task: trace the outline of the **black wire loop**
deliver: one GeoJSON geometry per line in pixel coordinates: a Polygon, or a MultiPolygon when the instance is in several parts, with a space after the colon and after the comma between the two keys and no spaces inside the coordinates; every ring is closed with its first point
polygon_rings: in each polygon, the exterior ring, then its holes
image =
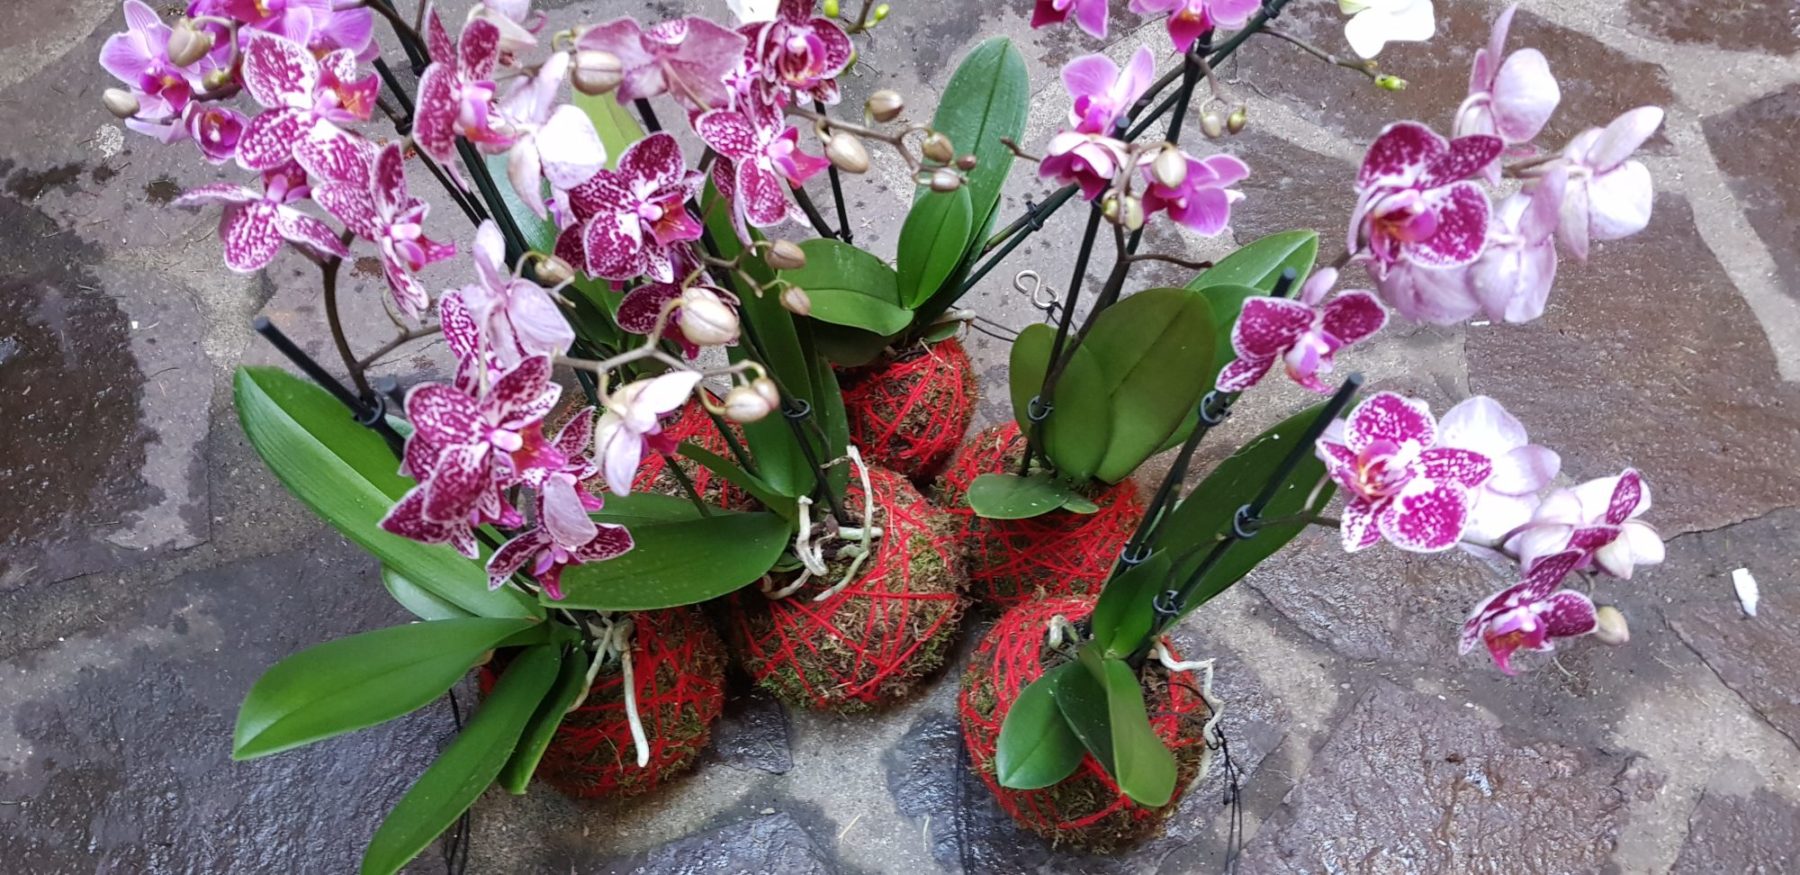
{"type": "Polygon", "coordinates": [[[790,420],[799,420],[804,419],[812,413],[812,408],[809,401],[803,398],[790,398],[788,405],[784,406],[783,415],[790,420]]]}
{"type": "Polygon", "coordinates": [[[1054,411],[1054,405],[1042,403],[1039,396],[1034,395],[1028,404],[1027,416],[1031,422],[1042,422],[1054,411]]]}
{"type": "Polygon", "coordinates": [[[1166,590],[1154,599],[1152,605],[1153,612],[1162,620],[1169,620],[1179,615],[1180,611],[1179,599],[1181,594],[1175,590],[1166,590]]]}
{"type": "Polygon", "coordinates": [[[1224,402],[1218,392],[1214,390],[1207,393],[1198,409],[1198,416],[1200,423],[1210,428],[1222,424],[1230,414],[1230,407],[1228,402],[1224,402]]]}
{"type": "Polygon", "coordinates": [[[1127,566],[1136,566],[1141,564],[1149,558],[1153,551],[1147,544],[1138,544],[1128,543],[1121,548],[1120,557],[1121,563],[1127,566]]]}
{"type": "Polygon", "coordinates": [[[1261,520],[1253,514],[1250,505],[1244,505],[1239,508],[1234,515],[1233,522],[1233,535],[1240,540],[1246,540],[1255,536],[1261,526],[1261,520]]]}

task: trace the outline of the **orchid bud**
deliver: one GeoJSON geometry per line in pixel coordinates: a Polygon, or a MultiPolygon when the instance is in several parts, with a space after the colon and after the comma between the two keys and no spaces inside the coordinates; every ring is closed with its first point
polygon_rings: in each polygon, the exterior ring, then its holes
{"type": "Polygon", "coordinates": [[[1390,91],[1398,92],[1406,89],[1408,84],[1407,80],[1390,74],[1382,74],[1376,78],[1375,83],[1379,88],[1390,91]]]}
{"type": "Polygon", "coordinates": [[[760,392],[748,385],[739,384],[730,389],[723,400],[724,416],[731,421],[741,423],[750,423],[763,419],[775,408],[760,392]]]}
{"type": "Polygon", "coordinates": [[[1122,223],[1126,230],[1135,232],[1144,226],[1146,218],[1142,199],[1134,195],[1125,196],[1121,210],[1122,223]]]}
{"type": "Polygon", "coordinates": [[[933,131],[925,138],[921,146],[921,150],[925,157],[933,161],[944,164],[949,163],[955,159],[954,145],[948,137],[939,132],[933,131]]]}
{"type": "Polygon", "coordinates": [[[111,114],[120,119],[128,119],[133,117],[140,111],[140,105],[136,96],[129,92],[118,88],[108,88],[103,93],[103,104],[111,114]]]}
{"type": "Polygon", "coordinates": [[[537,280],[540,284],[551,287],[556,287],[572,281],[574,277],[573,269],[565,260],[553,255],[543,255],[536,262],[535,271],[537,280]]]}
{"type": "Polygon", "coordinates": [[[1201,116],[1201,128],[1204,135],[1210,139],[1216,139],[1224,134],[1224,121],[1215,113],[1208,111],[1201,116]]]}
{"type": "Polygon", "coordinates": [[[839,0],[826,0],[823,4],[823,13],[826,18],[837,18],[840,13],[840,4],[839,0]]]}
{"type": "Polygon", "coordinates": [[[1603,643],[1616,646],[1628,643],[1630,636],[1626,618],[1616,607],[1605,605],[1597,608],[1595,613],[1596,625],[1594,636],[1603,643]]]}
{"type": "Polygon", "coordinates": [[[846,172],[858,174],[867,172],[870,165],[870,158],[864,146],[856,136],[840,131],[833,134],[826,143],[825,155],[833,165],[846,172]]]}
{"type": "Polygon", "coordinates": [[[1239,106],[1226,118],[1226,129],[1230,134],[1235,135],[1241,132],[1247,124],[1247,106],[1239,106]]]}
{"type": "Polygon", "coordinates": [[[576,90],[588,96],[597,96],[613,92],[622,83],[623,65],[619,57],[607,51],[589,49],[576,52],[571,81],[576,90]]]}
{"type": "Polygon", "coordinates": [[[805,252],[800,246],[788,240],[782,239],[774,241],[765,256],[765,262],[771,267],[777,270],[799,270],[806,266],[807,261],[805,252]]]}
{"type": "Polygon", "coordinates": [[[797,286],[789,286],[780,294],[780,302],[783,307],[794,314],[804,316],[810,315],[811,309],[810,297],[803,289],[797,286]]]}
{"type": "Polygon", "coordinates": [[[684,338],[698,346],[716,346],[735,342],[739,332],[739,316],[712,289],[702,286],[694,286],[683,290],[678,307],[680,318],[678,326],[684,338]]]}
{"type": "Polygon", "coordinates": [[[772,408],[778,408],[780,404],[780,395],[778,387],[772,379],[766,376],[762,376],[751,381],[750,385],[753,390],[767,401],[772,408]]]}
{"type": "Polygon", "coordinates": [[[973,154],[966,154],[957,159],[956,166],[961,170],[966,172],[975,169],[978,165],[978,158],[973,154]]]}
{"type": "Polygon", "coordinates": [[[197,62],[210,52],[214,44],[213,34],[209,31],[196,29],[190,19],[183,18],[177,21],[171,29],[166,48],[169,61],[178,67],[187,67],[197,62]]]}
{"type": "Polygon", "coordinates": [[[891,11],[889,3],[880,3],[873,11],[873,22],[879,22],[885,20],[891,11]]]}
{"type": "Polygon", "coordinates": [[[946,167],[937,169],[932,173],[929,185],[934,192],[944,193],[953,192],[960,188],[963,184],[964,180],[961,174],[950,168],[946,167]]]}
{"type": "Polygon", "coordinates": [[[1185,181],[1188,171],[1188,162],[1186,156],[1177,148],[1165,145],[1154,159],[1151,169],[1151,176],[1159,184],[1167,188],[1178,188],[1185,181]]]}
{"type": "Polygon", "coordinates": [[[202,81],[203,88],[209,93],[221,91],[234,83],[231,70],[222,68],[214,70],[205,75],[202,81]]]}
{"type": "Polygon", "coordinates": [[[1118,197],[1113,195],[1108,195],[1102,202],[1101,207],[1102,213],[1105,218],[1111,221],[1117,221],[1119,215],[1120,205],[1118,197]]]}
{"type": "Polygon", "coordinates": [[[896,91],[888,89],[883,89],[872,94],[865,103],[865,111],[869,118],[881,123],[890,122],[904,110],[904,98],[896,91]]]}

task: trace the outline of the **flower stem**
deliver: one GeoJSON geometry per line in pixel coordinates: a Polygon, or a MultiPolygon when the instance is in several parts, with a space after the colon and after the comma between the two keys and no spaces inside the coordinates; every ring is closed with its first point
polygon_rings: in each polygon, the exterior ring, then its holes
{"type": "Polygon", "coordinates": [[[1277,38],[1292,44],[1320,60],[1364,74],[1372,80],[1379,78],[1379,74],[1375,73],[1376,64],[1373,60],[1351,59],[1341,58],[1325,51],[1319,47],[1283,30],[1267,25],[1261,32],[1265,35],[1277,38]]]}
{"type": "Polygon", "coordinates": [[[1027,476],[1038,447],[1044,444],[1044,426],[1049,414],[1048,407],[1053,406],[1054,376],[1061,370],[1055,367],[1062,359],[1071,326],[1080,288],[1083,283],[1103,214],[1099,205],[1091,205],[1089,220],[1064,299],[1056,331],[1047,361],[1049,365],[1032,409],[1028,410],[1031,427],[1026,450],[1021,465],[1020,476],[1027,476]],[[1033,418],[1039,410],[1044,411],[1042,418],[1033,418]]]}
{"type": "Polygon", "coordinates": [[[343,327],[337,299],[337,285],[342,259],[334,257],[320,263],[322,277],[323,301],[329,328],[336,349],[348,374],[361,397],[366,398],[372,396],[372,391],[350,347],[343,327]]]}
{"type": "MultiPolygon", "coordinates": [[[[836,165],[828,165],[827,170],[835,204],[838,221],[838,239],[847,244],[854,242],[847,214],[847,209],[839,171],[836,165]]],[[[815,110],[823,114],[826,108],[823,102],[814,100],[815,110]]]]}
{"type": "Polygon", "coordinates": [[[665,456],[665,468],[680,485],[693,505],[704,518],[710,518],[713,514],[710,508],[706,505],[689,476],[680,466],[674,456],[665,456]]]}
{"type": "Polygon", "coordinates": [[[826,219],[820,212],[803,187],[790,185],[790,190],[815,232],[820,238],[832,239],[838,236],[837,232],[832,229],[826,219]]]}

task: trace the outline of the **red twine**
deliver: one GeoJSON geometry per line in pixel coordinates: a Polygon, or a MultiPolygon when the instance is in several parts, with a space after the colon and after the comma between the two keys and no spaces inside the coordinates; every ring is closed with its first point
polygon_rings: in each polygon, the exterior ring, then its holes
{"type": "Polygon", "coordinates": [[[955,338],[924,346],[917,354],[882,365],[848,371],[844,375],[844,397],[851,441],[865,453],[870,462],[922,481],[935,474],[956,450],[971,423],[979,389],[966,353],[955,338]]]}
{"type": "Polygon", "coordinates": [[[965,504],[968,487],[980,474],[1016,471],[1026,443],[1016,423],[1010,422],[979,431],[949,464],[933,493],[937,503],[960,522],[967,547],[973,597],[1005,609],[1038,596],[1096,595],[1145,510],[1133,481],[1126,479],[1093,498],[1099,509],[1088,515],[1059,510],[1030,519],[992,520],[979,517],[965,504]]]}
{"type": "MultiPolygon", "coordinates": [[[[735,461],[727,444],[717,425],[697,400],[690,400],[681,408],[677,417],[663,424],[663,434],[681,442],[690,442],[728,460],[735,461]]],[[[699,495],[709,504],[726,509],[742,509],[750,506],[751,500],[741,489],[705,467],[691,461],[681,463],[681,470],[688,475],[699,495]]],[[[648,453],[642,461],[633,483],[633,489],[686,497],[685,489],[666,470],[670,458],[659,453],[648,453]]],[[[733,433],[741,439],[742,433],[733,433]]]]}
{"type": "MultiPolygon", "coordinates": [[[[1086,755],[1074,774],[1049,788],[1023,791],[1001,787],[995,774],[995,750],[1002,723],[1021,689],[1044,674],[1045,639],[1049,621],[1058,614],[1074,623],[1090,615],[1095,601],[1084,596],[1032,601],[1003,613],[975,651],[963,678],[957,706],[966,747],[976,771],[1004,809],[1017,823],[1046,838],[1101,850],[1149,835],[1173,812],[1197,770],[1204,743],[1201,730],[1207,711],[1195,681],[1189,672],[1177,672],[1160,681],[1147,685],[1145,698],[1150,721],[1159,738],[1175,752],[1180,768],[1174,797],[1163,807],[1149,810],[1129,800],[1093,755],[1086,755]]],[[[1180,659],[1171,646],[1170,658],[1180,659]]]]}
{"type": "MultiPolygon", "coordinates": [[[[640,769],[624,702],[623,674],[616,667],[601,670],[584,703],[566,716],[541,759],[535,775],[566,795],[579,798],[625,798],[649,792],[689,767],[708,743],[711,727],[721,713],[724,699],[724,647],[715,630],[696,607],[629,613],[634,626],[631,648],[636,707],[651,749],[648,764],[640,769]]],[[[485,665],[480,674],[480,688],[486,696],[498,676],[485,665]]]]}
{"type": "MultiPolygon", "coordinates": [[[[787,701],[820,709],[860,710],[898,700],[947,659],[964,605],[958,590],[964,567],[951,522],[900,475],[873,467],[869,471],[876,512],[873,523],[884,530],[874,552],[848,587],[821,602],[813,597],[834,584],[849,567],[848,557],[829,559],[830,575],[812,580],[792,595],[771,601],[753,586],[732,595],[729,629],[732,646],[750,677],[787,701]]],[[[851,515],[860,522],[865,497],[859,479],[853,475],[844,502],[851,515]]],[[[777,588],[798,572],[773,574],[777,588]]]]}

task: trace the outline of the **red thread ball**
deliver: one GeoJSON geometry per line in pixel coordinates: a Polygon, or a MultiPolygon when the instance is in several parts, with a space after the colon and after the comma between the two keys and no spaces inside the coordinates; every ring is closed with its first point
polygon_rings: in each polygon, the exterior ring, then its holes
{"type": "Polygon", "coordinates": [[[994,520],[978,517],[965,502],[969,485],[982,473],[1017,472],[1026,443],[1016,423],[1009,422],[979,431],[958,453],[934,487],[933,500],[959,521],[967,550],[972,597],[1006,609],[1033,598],[1097,594],[1145,511],[1135,483],[1129,478],[1090,497],[1099,508],[1091,515],[1059,510],[1029,519],[994,520]]]}
{"type": "MultiPolygon", "coordinates": [[[[697,400],[689,400],[679,411],[676,417],[663,423],[663,434],[681,442],[690,442],[728,460],[736,461],[717,424],[697,400]]],[[[707,468],[688,459],[677,459],[680,470],[688,475],[696,490],[709,505],[728,509],[747,509],[754,503],[743,490],[707,468]]],[[[668,470],[669,457],[651,451],[643,458],[633,483],[633,489],[686,498],[687,492],[668,470]]],[[[733,436],[743,445],[741,429],[732,424],[733,436]]]]}
{"type": "Polygon", "coordinates": [[[851,440],[870,462],[923,482],[935,474],[956,450],[971,424],[979,388],[968,357],[959,340],[952,339],[917,347],[889,363],[846,371],[842,376],[844,400],[851,440]]]}
{"type": "MultiPolygon", "coordinates": [[[[626,713],[622,672],[616,668],[604,669],[596,678],[584,703],[568,714],[553,736],[534,774],[562,793],[577,798],[628,798],[650,792],[690,768],[709,741],[711,727],[721,714],[724,700],[725,649],[722,640],[698,608],[688,607],[628,614],[634,624],[631,650],[636,706],[651,750],[648,764],[640,769],[626,713]]],[[[498,676],[485,666],[480,675],[481,690],[486,696],[498,676]]]]}
{"type": "Polygon", "coordinates": [[[1142,807],[1125,796],[1097,760],[1088,754],[1073,775],[1050,787],[1025,792],[1001,787],[995,773],[995,746],[1005,717],[1021,689],[1044,674],[1047,659],[1063,660],[1044,647],[1048,622],[1058,614],[1075,623],[1091,613],[1095,601],[1082,596],[1033,601],[1005,612],[980,643],[963,675],[958,707],[966,747],[976,772],[996,796],[1000,806],[1019,824],[1054,843],[1096,852],[1108,852],[1159,833],[1198,773],[1204,750],[1203,730],[1209,711],[1190,672],[1170,673],[1152,661],[1141,674],[1151,726],[1176,757],[1177,785],[1169,804],[1153,809],[1142,807]]]}
{"type": "MultiPolygon", "coordinates": [[[[894,702],[909,694],[921,680],[941,667],[951,653],[964,602],[959,590],[965,572],[953,522],[899,475],[876,467],[869,471],[876,512],[874,522],[884,533],[850,586],[821,602],[813,599],[843,577],[853,561],[848,555],[827,555],[828,576],[813,579],[792,595],[771,601],[755,585],[735,593],[730,600],[728,636],[734,652],[750,677],[788,703],[828,710],[859,711],[894,702]]],[[[854,524],[864,524],[864,492],[854,472],[843,503],[854,524]]],[[[795,580],[799,572],[778,572],[770,575],[777,589],[795,580]]],[[[839,549],[850,542],[832,539],[830,548],[839,549]]]]}

